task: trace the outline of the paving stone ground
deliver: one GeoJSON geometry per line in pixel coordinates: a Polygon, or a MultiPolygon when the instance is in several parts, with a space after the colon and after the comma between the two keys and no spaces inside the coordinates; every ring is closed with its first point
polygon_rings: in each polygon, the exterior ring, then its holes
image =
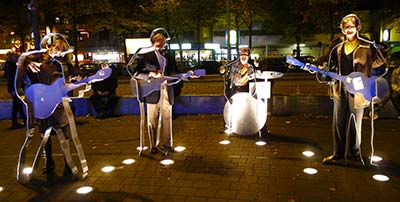
{"type": "MultiPolygon", "coordinates": [[[[264,134],[261,138],[257,135],[249,136],[228,136],[222,133],[223,127],[223,117],[219,114],[213,115],[194,115],[178,116],[174,121],[174,146],[183,146],[187,149],[180,153],[176,152],[167,156],[150,154],[148,150],[140,157],[136,148],[139,143],[139,117],[134,115],[109,118],[101,121],[89,116],[76,118],[78,125],[77,129],[89,164],[89,175],[85,180],[70,182],[60,178],[50,181],[40,173],[43,163],[43,159],[37,172],[37,179],[26,187],[16,182],[16,167],[19,149],[24,140],[25,129],[8,130],[9,120],[0,120],[0,185],[3,189],[0,193],[0,201],[107,201],[111,202],[118,201],[130,202],[136,201],[244,201],[321,202],[332,201],[383,202],[396,202],[400,197],[400,152],[398,145],[400,138],[400,125],[397,119],[380,119],[375,122],[375,132],[374,145],[375,153],[384,159],[378,167],[351,161],[343,162],[339,165],[321,165],[321,159],[331,152],[331,117],[317,115],[299,116],[269,116],[267,122],[269,135],[264,134]],[[74,191],[80,186],[91,186],[95,189],[87,195],[79,195],[74,191]],[[371,177],[375,174],[385,174],[391,179],[385,182],[378,182],[371,177]],[[173,159],[175,164],[168,166],[161,165],[160,160],[167,158],[173,159]],[[100,168],[111,165],[116,168],[112,173],[103,173],[100,168]],[[318,174],[308,175],[302,171],[308,167],[317,169],[318,174]],[[124,159],[133,158],[136,162],[128,166],[121,163],[124,159]],[[306,150],[314,151],[315,156],[308,158],[301,154],[306,150]],[[261,139],[268,143],[264,146],[258,146],[254,143],[261,139]],[[218,144],[222,140],[229,140],[231,144],[225,145],[218,144]]],[[[367,162],[371,151],[370,138],[371,127],[367,118],[363,126],[363,154],[367,162]]],[[[56,138],[52,137],[55,150],[56,170],[58,176],[62,174],[63,160],[56,138]]],[[[40,137],[36,135],[31,145],[28,158],[32,159],[40,137]]],[[[76,153],[73,159],[77,162],[76,153]]]]}

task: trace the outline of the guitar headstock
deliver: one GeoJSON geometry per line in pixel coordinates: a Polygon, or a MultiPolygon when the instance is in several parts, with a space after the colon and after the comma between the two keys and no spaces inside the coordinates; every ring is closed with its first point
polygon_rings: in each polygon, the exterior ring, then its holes
{"type": "Polygon", "coordinates": [[[199,78],[200,76],[204,76],[206,73],[205,69],[195,69],[197,70],[187,72],[187,73],[183,75],[182,79],[187,80],[185,79],[192,78],[199,78]]]}
{"type": "Polygon", "coordinates": [[[99,69],[95,74],[84,79],[78,82],[81,83],[92,83],[97,82],[103,80],[107,78],[111,75],[112,71],[112,68],[107,68],[103,69],[99,69]]]}
{"type": "Polygon", "coordinates": [[[290,56],[286,56],[286,63],[291,64],[289,65],[300,66],[302,68],[304,65],[305,67],[304,63],[290,56]]]}

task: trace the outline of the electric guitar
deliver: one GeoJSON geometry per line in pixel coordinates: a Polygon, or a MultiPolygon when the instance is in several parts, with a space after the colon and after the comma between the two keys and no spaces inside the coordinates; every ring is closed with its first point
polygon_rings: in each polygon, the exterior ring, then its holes
{"type": "Polygon", "coordinates": [[[339,75],[336,73],[322,70],[317,67],[313,65],[308,63],[304,63],[290,56],[286,56],[286,63],[296,66],[300,66],[301,69],[312,73],[317,72],[335,79],[340,80],[344,84],[347,91],[354,95],[359,94],[363,95],[364,99],[370,102],[374,101],[376,103],[381,102],[384,98],[387,92],[388,92],[389,86],[388,82],[384,79],[376,76],[366,77],[363,73],[359,72],[353,72],[345,76],[339,75]]]}
{"type": "Polygon", "coordinates": [[[110,76],[112,72],[112,68],[107,68],[98,70],[93,76],[87,77],[81,80],[74,83],[65,83],[64,78],[60,78],[56,80],[53,84],[49,85],[38,83],[34,84],[30,86],[26,89],[25,94],[26,99],[32,103],[33,107],[34,117],[40,119],[44,119],[49,117],[53,113],[56,108],[58,104],[62,102],[62,98],[67,96],[68,92],[74,89],[89,83],[93,83],[104,79],[110,76]]]}
{"type": "Polygon", "coordinates": [[[144,78],[132,77],[131,80],[131,86],[134,96],[142,98],[149,95],[150,94],[155,91],[160,91],[161,87],[164,82],[164,81],[173,80],[186,80],[189,78],[191,78],[199,76],[204,76],[206,73],[205,69],[198,69],[193,72],[191,72],[169,76],[163,76],[159,78],[155,78],[151,77],[144,78]]]}

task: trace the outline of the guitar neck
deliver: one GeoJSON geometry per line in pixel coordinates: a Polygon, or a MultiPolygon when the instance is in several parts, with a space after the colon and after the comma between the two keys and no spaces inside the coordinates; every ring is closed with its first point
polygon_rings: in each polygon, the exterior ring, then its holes
{"type": "Polygon", "coordinates": [[[322,70],[315,66],[310,64],[308,64],[308,69],[312,71],[317,72],[330,77],[336,79],[340,80],[340,81],[344,82],[346,81],[346,77],[344,76],[342,76],[336,73],[323,70],[322,70]]]}

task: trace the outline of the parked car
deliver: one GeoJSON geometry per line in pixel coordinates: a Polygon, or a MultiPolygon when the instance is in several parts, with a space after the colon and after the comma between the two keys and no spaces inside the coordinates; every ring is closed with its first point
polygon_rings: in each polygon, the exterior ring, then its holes
{"type": "Polygon", "coordinates": [[[177,60],[176,63],[177,67],[180,72],[186,72],[190,70],[193,70],[195,67],[196,66],[192,61],[188,60],[181,61],[177,60]]]}
{"type": "Polygon", "coordinates": [[[117,63],[110,63],[108,64],[111,69],[112,67],[113,72],[118,76],[130,76],[130,75],[127,70],[126,67],[126,63],[119,63],[115,62],[117,63]]]}
{"type": "Polygon", "coordinates": [[[259,69],[263,71],[273,71],[285,73],[289,72],[288,65],[286,62],[286,57],[284,56],[270,57],[266,56],[268,57],[261,58],[259,62],[259,69]]]}
{"type": "Polygon", "coordinates": [[[219,74],[219,67],[223,66],[222,65],[220,62],[214,61],[202,61],[196,65],[196,69],[205,69],[207,74],[219,74]]]}
{"type": "Polygon", "coordinates": [[[90,63],[88,64],[83,64],[79,65],[79,71],[81,71],[82,72],[84,76],[90,76],[94,74],[101,68],[100,65],[101,64],[94,63],[90,63]]]}

